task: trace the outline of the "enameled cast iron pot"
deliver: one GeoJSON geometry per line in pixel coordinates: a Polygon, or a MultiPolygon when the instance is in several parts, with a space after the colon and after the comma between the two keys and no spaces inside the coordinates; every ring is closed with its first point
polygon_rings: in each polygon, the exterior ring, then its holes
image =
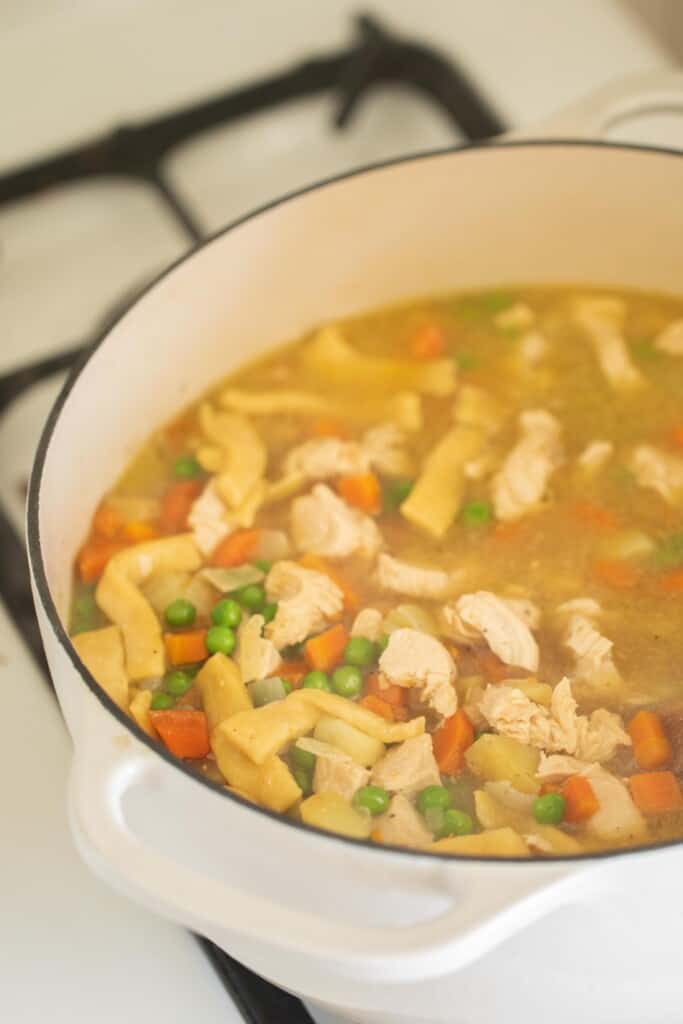
{"type": "Polygon", "coordinates": [[[51,671],[75,747],[68,808],[79,852],[97,874],[130,897],[201,933],[273,982],[362,1022],[487,1022],[508,1019],[666,1024],[680,1019],[683,848],[678,844],[618,855],[538,862],[465,860],[389,850],[312,831],[253,806],[194,775],[152,743],[107,697],[77,660],[64,629],[73,559],[98,500],[153,430],[240,362],[323,321],[425,294],[507,283],[584,283],[680,293],[683,279],[683,159],[676,152],[577,140],[636,109],[683,109],[683,76],[671,75],[610,89],[558,119],[552,137],[439,152],[375,167],[304,191],[242,219],[165,273],[98,343],[67,383],[48,421],[36,460],[29,496],[29,544],[37,610],[51,671]]]}

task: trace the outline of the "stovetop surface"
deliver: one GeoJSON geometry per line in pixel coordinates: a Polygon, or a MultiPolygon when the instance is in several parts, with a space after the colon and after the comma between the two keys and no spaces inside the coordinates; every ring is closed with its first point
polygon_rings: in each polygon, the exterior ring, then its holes
{"type": "Polygon", "coordinates": [[[71,745],[46,677],[30,600],[23,549],[23,508],[26,481],[42,423],[76,354],[145,282],[202,236],[272,197],[354,166],[476,137],[542,114],[617,74],[665,63],[664,57],[609,5],[564,5],[561,41],[548,4],[529,0],[512,17],[494,2],[463,6],[425,0],[418,6],[399,0],[372,4],[399,33],[386,49],[381,23],[366,20],[349,33],[353,4],[332,0],[326,5],[291,2],[285,22],[270,4],[255,2],[229,17],[206,0],[193,4],[190,22],[183,6],[151,0],[145,5],[74,3],[69,18],[57,18],[53,5],[29,0],[0,14],[0,66],[24,99],[0,139],[0,622],[0,684],[6,721],[14,723],[0,749],[5,784],[0,849],[0,939],[9,954],[0,966],[0,986],[6,1020],[69,1022],[221,1022],[333,1024],[335,1019],[269,987],[209,945],[136,907],[95,880],[78,860],[69,835],[64,807],[71,745]],[[52,89],[25,91],[25,64],[46,78],[57,72],[52,89]],[[84,74],[90,77],[89,95],[77,101],[84,74]],[[155,131],[138,126],[151,117],[155,131]],[[16,168],[31,161],[23,178],[16,168]],[[126,122],[128,132],[111,131],[126,122]]]}

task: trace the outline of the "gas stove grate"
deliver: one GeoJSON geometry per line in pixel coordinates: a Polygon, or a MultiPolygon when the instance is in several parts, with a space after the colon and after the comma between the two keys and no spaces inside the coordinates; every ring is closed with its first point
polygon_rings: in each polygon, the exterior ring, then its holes
{"type": "MultiPolygon", "coordinates": [[[[340,131],[349,127],[356,109],[371,89],[383,86],[410,86],[437,105],[470,142],[501,133],[504,124],[461,70],[434,48],[395,35],[367,13],[356,17],[356,40],[349,48],[310,59],[276,75],[175,112],[123,127],[76,148],[0,176],[0,205],[8,204],[70,182],[114,175],[135,179],[155,188],[192,245],[202,240],[203,233],[189,209],[165,177],[163,163],[171,151],[203,131],[300,98],[332,90],[339,98],[333,125],[340,131]]],[[[203,938],[197,939],[248,1024],[313,1024],[311,1016],[300,1001],[259,978],[203,938]]],[[[49,684],[50,680],[34,614],[24,545],[0,505],[0,597],[49,684]]],[[[38,383],[75,367],[93,340],[84,339],[47,358],[0,376],[0,416],[13,401],[38,383]]],[[[93,337],[99,336],[135,298],[128,293],[97,324],[93,337]]]]}

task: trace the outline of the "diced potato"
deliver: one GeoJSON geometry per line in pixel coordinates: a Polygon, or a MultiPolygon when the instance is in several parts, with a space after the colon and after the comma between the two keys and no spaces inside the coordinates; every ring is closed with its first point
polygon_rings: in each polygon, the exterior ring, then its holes
{"type": "Polygon", "coordinates": [[[600,554],[603,558],[616,561],[645,559],[650,556],[656,548],[655,542],[643,531],[635,529],[623,529],[605,539],[599,547],[600,554]]]}
{"type": "Polygon", "coordinates": [[[238,749],[220,729],[212,734],[211,742],[218,766],[223,776],[232,788],[248,798],[274,811],[282,813],[286,811],[301,797],[302,793],[285,763],[277,756],[270,757],[261,765],[256,765],[238,749]]]}
{"type": "Polygon", "coordinates": [[[251,709],[253,705],[238,668],[234,661],[223,654],[217,653],[206,661],[195,680],[201,694],[203,707],[207,717],[210,731],[217,727],[220,723],[238,712],[251,709]]]}
{"type": "Polygon", "coordinates": [[[470,771],[479,777],[489,781],[508,780],[520,791],[530,793],[538,793],[540,786],[535,777],[539,761],[539,751],[508,737],[487,733],[479,737],[465,753],[465,760],[470,771]]]}
{"type": "Polygon", "coordinates": [[[336,793],[327,792],[314,795],[303,801],[300,807],[301,818],[307,824],[346,836],[361,839],[368,838],[372,829],[372,819],[370,815],[362,814],[355,810],[352,805],[336,793]]]}
{"type": "Polygon", "coordinates": [[[383,621],[383,630],[387,635],[401,628],[410,628],[436,636],[440,633],[435,617],[426,609],[420,605],[406,603],[397,606],[386,615],[383,621]]]}
{"type": "Polygon", "coordinates": [[[318,740],[329,744],[345,752],[359,764],[368,768],[373,767],[385,753],[385,748],[384,744],[360,731],[342,720],[328,716],[324,716],[319,719],[314,731],[314,737],[318,740]]]}
{"type": "Polygon", "coordinates": [[[474,793],[476,816],[483,829],[492,830],[510,828],[523,835],[535,834],[549,844],[553,852],[560,854],[580,853],[582,848],[576,839],[554,826],[539,824],[530,812],[521,811],[506,806],[497,800],[488,792],[480,790],[474,793]]]}
{"type": "Polygon", "coordinates": [[[553,689],[549,684],[540,682],[536,679],[531,677],[526,679],[514,679],[504,680],[505,684],[520,690],[531,700],[546,707],[550,707],[552,697],[553,689]]]}
{"type": "Polygon", "coordinates": [[[520,835],[511,828],[506,827],[477,834],[448,838],[437,841],[430,846],[431,852],[442,853],[463,854],[475,856],[496,856],[529,857],[529,851],[528,846],[520,835]]]}
{"type": "Polygon", "coordinates": [[[470,703],[476,703],[483,695],[484,690],[486,683],[485,677],[481,675],[471,675],[456,678],[455,683],[455,687],[461,704],[470,703]]]}
{"type": "Polygon", "coordinates": [[[186,589],[191,579],[191,574],[187,572],[178,572],[172,571],[155,574],[141,587],[142,592],[159,616],[163,616],[164,611],[174,600],[184,597],[186,589]]]}

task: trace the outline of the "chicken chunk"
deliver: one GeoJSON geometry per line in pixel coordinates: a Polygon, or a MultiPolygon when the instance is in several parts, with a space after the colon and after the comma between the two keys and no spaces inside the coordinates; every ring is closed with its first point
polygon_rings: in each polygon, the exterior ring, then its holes
{"type": "Polygon", "coordinates": [[[537,672],[539,661],[538,645],[522,614],[530,610],[525,606],[521,615],[519,607],[485,590],[461,596],[455,602],[445,606],[442,611],[442,618],[450,636],[464,643],[475,645],[485,643],[506,664],[524,668],[533,673],[537,672]]]}
{"type": "Polygon", "coordinates": [[[405,448],[405,433],[394,423],[385,423],[369,429],[362,438],[361,448],[370,466],[384,476],[395,477],[412,474],[414,470],[413,460],[405,448]]]}
{"type": "Polygon", "coordinates": [[[645,386],[645,379],[634,364],[622,333],[625,316],[625,305],[622,300],[611,298],[581,298],[576,301],[574,308],[574,318],[588,337],[603,374],[607,381],[614,390],[626,392],[645,386]]]}
{"type": "Polygon", "coordinates": [[[648,444],[642,444],[635,448],[629,461],[629,466],[641,487],[654,490],[668,503],[675,506],[683,506],[683,458],[648,444]]]}
{"type": "Polygon", "coordinates": [[[542,615],[541,610],[534,602],[527,598],[521,597],[503,596],[499,599],[523,622],[527,625],[530,630],[537,630],[540,626],[542,615]]]}
{"type": "Polygon", "coordinates": [[[580,454],[577,459],[577,465],[581,473],[585,476],[593,476],[600,471],[613,454],[614,450],[614,445],[611,441],[603,440],[594,440],[587,445],[580,454]]]}
{"type": "Polygon", "coordinates": [[[550,478],[562,460],[561,427],[557,419],[545,410],[527,410],[520,415],[520,439],[504,461],[503,465],[492,481],[492,494],[496,517],[501,520],[515,520],[534,509],[544,498],[550,478]]]}
{"type": "Polygon", "coordinates": [[[370,771],[359,764],[347,754],[330,744],[309,738],[302,738],[296,745],[314,754],[316,758],[313,782],[313,793],[333,792],[350,802],[358,789],[366,785],[370,777],[370,771]]]}
{"type": "Polygon", "coordinates": [[[242,621],[237,633],[237,648],[236,659],[243,683],[268,678],[273,675],[281,663],[281,657],[278,650],[272,641],[262,636],[265,621],[262,615],[253,615],[248,619],[242,621]]]}
{"type": "Polygon", "coordinates": [[[427,732],[391,748],[375,766],[372,771],[371,782],[393,793],[402,792],[410,796],[431,785],[441,785],[441,780],[439,770],[434,756],[431,736],[427,732]]]}
{"type": "Polygon", "coordinates": [[[401,793],[397,793],[393,798],[387,812],[376,820],[376,829],[384,844],[403,846],[419,849],[427,847],[432,843],[433,837],[420,814],[413,805],[408,797],[401,793]]]}
{"type": "Polygon", "coordinates": [[[325,574],[300,566],[292,561],[280,561],[270,571],[266,580],[266,592],[269,600],[279,603],[274,620],[266,626],[266,635],[278,649],[303,641],[309,635],[323,629],[329,621],[341,612],[344,598],[341,589],[325,574]]]}
{"type": "Polygon", "coordinates": [[[351,637],[363,637],[374,642],[380,640],[384,633],[383,623],[384,618],[381,612],[373,608],[365,608],[358,613],[355,618],[350,631],[351,637]]]}
{"type": "Polygon", "coordinates": [[[479,704],[479,710],[490,725],[500,733],[550,753],[565,752],[585,761],[609,761],[619,745],[631,745],[630,736],[624,731],[622,718],[604,709],[595,710],[589,717],[578,715],[569,680],[565,678],[554,688],[550,710],[532,701],[520,690],[510,685],[488,685],[479,704]]]}
{"type": "Polygon", "coordinates": [[[445,646],[434,637],[411,628],[400,628],[391,633],[387,646],[379,660],[379,670],[390,683],[404,687],[421,686],[435,686],[441,683],[452,684],[457,674],[455,662],[445,646]]]}
{"type": "Polygon", "coordinates": [[[382,536],[374,520],[346,503],[324,484],[316,484],[308,495],[297,498],[292,502],[290,516],[292,538],[297,550],[333,559],[345,558],[355,554],[369,558],[374,557],[382,546],[382,536]]]}
{"type": "Polygon", "coordinates": [[[193,534],[197,546],[205,556],[210,555],[218,545],[233,529],[231,525],[227,520],[227,509],[224,503],[217,493],[214,480],[210,480],[200,495],[193,503],[188,518],[188,525],[193,534]]]}
{"type": "Polygon", "coordinates": [[[593,617],[585,614],[574,612],[569,615],[564,632],[563,639],[564,644],[573,655],[575,660],[573,679],[580,685],[582,694],[587,698],[595,698],[612,701],[619,697],[624,683],[613,659],[613,642],[597,630],[593,617]]]}
{"type": "Polygon", "coordinates": [[[683,318],[671,323],[657,335],[654,341],[654,346],[657,350],[670,355],[683,356],[683,318]]]}
{"type": "Polygon", "coordinates": [[[323,480],[342,475],[360,474],[368,471],[370,467],[369,458],[359,443],[332,437],[322,437],[309,440],[289,451],[284,461],[283,472],[286,476],[298,474],[310,480],[323,480]]]}
{"type": "Polygon", "coordinates": [[[460,573],[450,574],[442,570],[424,568],[401,561],[386,553],[381,553],[378,557],[376,579],[382,589],[411,597],[437,600],[446,598],[455,592],[463,579],[460,573]]]}
{"type": "Polygon", "coordinates": [[[524,365],[528,367],[534,367],[538,365],[548,352],[549,345],[546,337],[539,331],[533,330],[525,333],[519,341],[519,357],[524,365]]]}

